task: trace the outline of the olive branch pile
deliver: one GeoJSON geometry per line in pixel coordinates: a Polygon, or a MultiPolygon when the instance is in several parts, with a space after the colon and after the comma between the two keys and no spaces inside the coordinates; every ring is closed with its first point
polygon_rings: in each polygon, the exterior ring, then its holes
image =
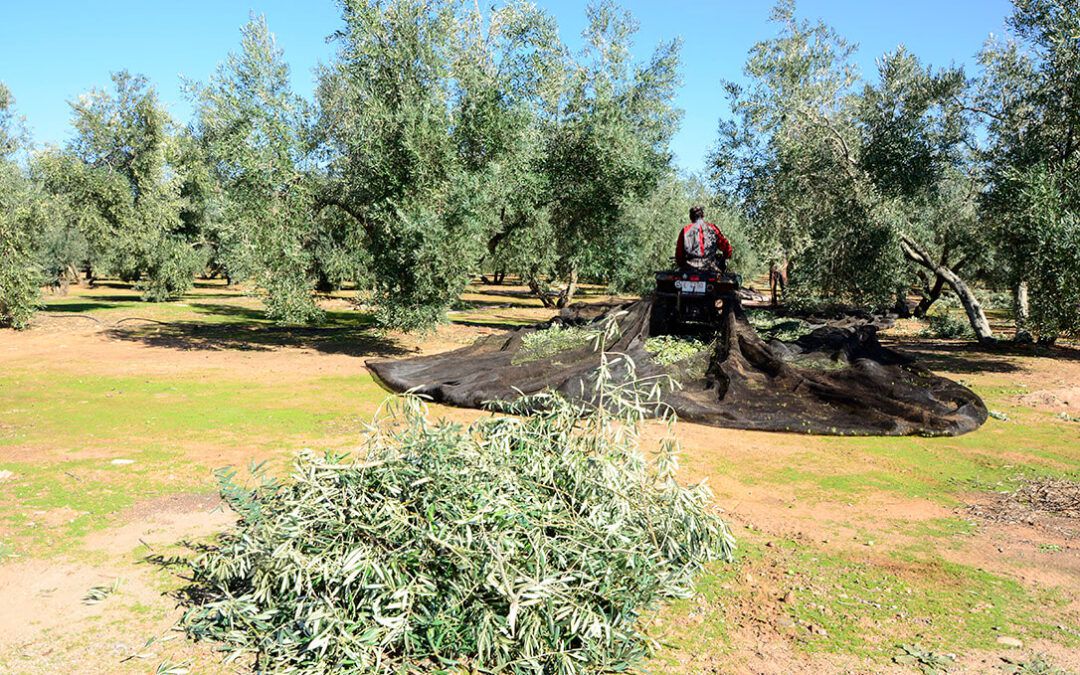
{"type": "Polygon", "coordinates": [[[301,453],[287,482],[261,476],[254,487],[240,486],[232,470],[220,473],[223,496],[240,517],[236,526],[191,561],[199,603],[189,608],[180,623],[192,638],[220,642],[230,659],[254,654],[259,672],[356,673],[468,672],[559,675],[624,671],[648,655],[655,645],[643,631],[640,617],[662,599],[690,595],[694,574],[709,560],[730,558],[734,542],[704,486],[684,487],[675,482],[676,446],[669,438],[652,462],[642,456],[638,433],[657,388],[613,384],[613,367],[627,368],[625,359],[606,355],[594,382],[603,404],[586,408],[549,393],[507,406],[507,412],[534,411],[530,416],[495,415],[467,425],[430,420],[425,403],[414,395],[389,399],[365,436],[362,450],[355,455],[301,453]]]}

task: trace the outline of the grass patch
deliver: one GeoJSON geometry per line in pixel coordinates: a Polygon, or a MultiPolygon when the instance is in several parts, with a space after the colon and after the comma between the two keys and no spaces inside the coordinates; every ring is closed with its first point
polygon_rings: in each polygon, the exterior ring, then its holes
{"type": "MultiPolygon", "coordinates": [[[[956,653],[995,648],[998,636],[1007,635],[1025,640],[1048,638],[1065,645],[1080,645],[1080,639],[1056,627],[1070,624],[1065,596],[1056,591],[1029,592],[1013,580],[927,554],[904,551],[862,559],[846,553],[828,553],[787,540],[772,540],[768,549],[742,535],[737,562],[724,569],[714,567],[699,580],[697,597],[673,603],[660,622],[666,633],[662,639],[668,648],[657,655],[658,663],[676,664],[678,655],[708,653],[721,657],[730,647],[728,636],[733,625],[786,624],[800,651],[854,655],[883,665],[891,662],[902,645],[918,645],[928,653],[956,653]]],[[[962,528],[953,522],[931,523],[941,533],[962,528]]]]}
{"type": "Polygon", "coordinates": [[[0,446],[47,443],[53,447],[70,446],[75,452],[88,446],[125,448],[162,445],[213,438],[214,442],[237,446],[258,443],[261,438],[273,437],[276,448],[323,434],[343,418],[354,416],[360,411],[374,411],[386,394],[367,373],[346,377],[319,378],[299,385],[227,380],[207,374],[155,378],[76,375],[45,370],[0,374],[0,411],[12,429],[0,437],[0,446]]]}
{"type": "Polygon", "coordinates": [[[0,521],[11,534],[7,544],[13,554],[43,556],[72,552],[87,534],[104,528],[114,522],[115,517],[139,501],[194,490],[209,470],[194,464],[181,462],[179,453],[130,453],[138,461],[129,465],[114,465],[104,459],[73,460],[44,464],[37,462],[4,463],[2,467],[15,473],[16,477],[0,495],[0,521]]]}
{"type": "Polygon", "coordinates": [[[903,526],[906,533],[921,539],[952,539],[958,537],[964,537],[973,535],[977,528],[973,521],[955,517],[948,517],[944,518],[936,518],[913,523],[905,521],[903,526]]]}
{"type": "Polygon", "coordinates": [[[1080,459],[1080,449],[1075,442],[1075,429],[1068,425],[1047,423],[1052,418],[1046,413],[1011,412],[1010,422],[989,421],[981,430],[962,436],[949,438],[896,437],[853,437],[831,439],[791,458],[783,468],[749,463],[737,468],[739,479],[752,484],[793,484],[802,498],[814,500],[853,496],[881,491],[955,506],[959,495],[975,490],[1003,490],[1015,488],[1024,480],[1039,476],[1060,477],[1074,473],[1080,459]]]}
{"type": "Polygon", "coordinates": [[[894,552],[891,561],[859,562],[842,556],[800,551],[793,562],[808,582],[807,592],[797,593],[790,613],[799,624],[818,626],[825,632],[807,631],[802,639],[805,650],[845,653],[884,659],[894,652],[894,644],[919,642],[928,649],[941,652],[955,652],[994,647],[996,638],[1002,635],[1067,640],[1052,617],[1066,602],[1055,593],[1029,594],[1016,581],[933,557],[925,558],[894,552]]]}

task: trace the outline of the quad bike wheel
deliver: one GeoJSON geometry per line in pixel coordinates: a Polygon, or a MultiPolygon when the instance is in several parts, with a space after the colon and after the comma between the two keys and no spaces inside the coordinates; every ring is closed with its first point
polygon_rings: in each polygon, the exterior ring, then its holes
{"type": "Polygon", "coordinates": [[[655,336],[673,334],[677,332],[678,312],[675,298],[657,295],[654,299],[649,320],[649,336],[655,336]]]}

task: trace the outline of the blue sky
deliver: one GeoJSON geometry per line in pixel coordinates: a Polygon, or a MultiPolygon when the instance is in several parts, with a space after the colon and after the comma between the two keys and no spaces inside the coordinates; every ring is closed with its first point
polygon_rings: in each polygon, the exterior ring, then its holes
{"type": "MultiPolygon", "coordinates": [[[[7,1],[0,23],[0,79],[9,86],[37,144],[63,143],[70,134],[68,101],[87,89],[108,85],[109,73],[123,68],[149,76],[176,119],[187,122],[191,109],[181,92],[180,76],[204,80],[228,51],[238,48],[239,30],[251,11],[264,14],[291,64],[296,91],[308,97],[313,89],[312,68],[331,57],[333,49],[325,38],[340,26],[337,4],[330,0],[189,0],[181,3],[156,0],[54,0],[50,2],[7,1]]],[[[684,39],[682,87],[675,102],[686,114],[673,146],[680,167],[699,172],[726,106],[719,82],[739,78],[749,47],[776,31],[768,22],[771,0],[622,0],[642,25],[634,50],[644,59],[659,41],[680,35],[684,39]]],[[[806,18],[822,18],[859,47],[858,60],[864,73],[873,74],[875,58],[902,43],[925,61],[938,65],[969,64],[989,34],[1002,32],[1010,7],[1008,0],[800,0],[797,13],[806,18]]],[[[584,3],[568,0],[537,0],[559,20],[563,39],[575,47],[585,22],[584,3]]]]}

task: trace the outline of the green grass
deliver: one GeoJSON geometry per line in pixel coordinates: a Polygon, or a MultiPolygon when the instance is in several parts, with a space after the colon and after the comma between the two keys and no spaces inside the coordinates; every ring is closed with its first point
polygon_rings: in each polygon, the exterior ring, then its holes
{"type": "Polygon", "coordinates": [[[127,377],[72,374],[47,370],[24,371],[0,374],[0,413],[10,429],[0,439],[0,446],[48,443],[52,446],[68,446],[71,453],[87,447],[112,447],[123,448],[191,441],[210,440],[215,444],[246,444],[269,448],[290,445],[297,437],[311,437],[363,412],[366,418],[387,395],[368,374],[316,378],[299,386],[294,383],[279,385],[223,378],[212,372],[187,374],[175,377],[127,377]]]}
{"type": "Polygon", "coordinates": [[[224,379],[212,372],[176,376],[130,377],[78,375],[45,368],[0,374],[0,417],[8,428],[0,438],[0,447],[21,448],[19,461],[0,459],[0,470],[12,471],[16,477],[0,486],[0,559],[13,554],[51,555],[73,551],[83,537],[112,523],[117,515],[139,501],[183,492],[213,490],[212,466],[192,461],[188,448],[210,447],[270,457],[314,444],[351,442],[387,394],[368,375],[320,377],[289,385],[224,379]],[[112,465],[112,459],[134,460],[132,464],[112,465]],[[40,458],[28,449],[39,448],[40,458]]]}
{"type": "Polygon", "coordinates": [[[1016,581],[932,556],[914,556],[902,553],[891,554],[891,560],[867,562],[853,560],[845,556],[802,550],[795,554],[793,565],[809,590],[797,592],[790,611],[795,621],[824,628],[824,634],[808,631],[801,638],[807,651],[846,653],[884,659],[894,652],[896,644],[918,641],[934,651],[952,652],[994,647],[997,636],[1010,635],[1025,639],[1046,638],[1077,643],[1055,627],[1054,615],[1066,602],[1057,592],[1029,593],[1016,581]]]}
{"type": "Polygon", "coordinates": [[[1000,490],[1015,487],[1024,479],[1036,476],[1060,476],[1075,475],[1080,458],[1075,429],[1045,413],[1017,411],[1010,413],[1010,422],[990,420],[980,430],[956,438],[839,438],[831,440],[825,449],[819,447],[791,458],[782,469],[769,464],[743,466],[747,482],[754,484],[791,484],[801,498],[819,501],[883,491],[907,497],[927,499],[947,505],[955,505],[958,495],[975,490],[1000,490]]]}
{"type": "MultiPolygon", "coordinates": [[[[1007,635],[1026,640],[1046,638],[1068,646],[1080,646],[1080,638],[1059,629],[1058,624],[1068,624],[1067,600],[1058,590],[1029,591],[1014,580],[971,567],[947,561],[933,553],[871,551],[874,557],[858,556],[852,552],[827,552],[790,540],[771,540],[769,549],[744,534],[738,561],[734,565],[713,567],[699,580],[697,597],[673,603],[660,626],[665,647],[657,656],[657,661],[671,664],[679,653],[731,653],[729,624],[786,623],[798,649],[810,653],[848,654],[867,659],[872,663],[888,663],[900,644],[918,643],[935,652],[960,652],[994,648],[997,637],[1007,635]],[[753,594],[753,587],[768,579],[770,594],[753,594]]],[[[930,525],[941,536],[965,529],[953,522],[939,522],[930,525]]]]}
{"type": "Polygon", "coordinates": [[[129,453],[136,461],[129,465],[114,465],[103,459],[88,459],[53,462],[5,462],[0,466],[15,473],[16,477],[0,496],[0,522],[11,535],[6,544],[12,552],[21,555],[45,556],[73,552],[86,535],[110,525],[127,509],[139,501],[201,489],[204,476],[210,473],[208,468],[184,461],[182,454],[145,451],[129,453]]]}

